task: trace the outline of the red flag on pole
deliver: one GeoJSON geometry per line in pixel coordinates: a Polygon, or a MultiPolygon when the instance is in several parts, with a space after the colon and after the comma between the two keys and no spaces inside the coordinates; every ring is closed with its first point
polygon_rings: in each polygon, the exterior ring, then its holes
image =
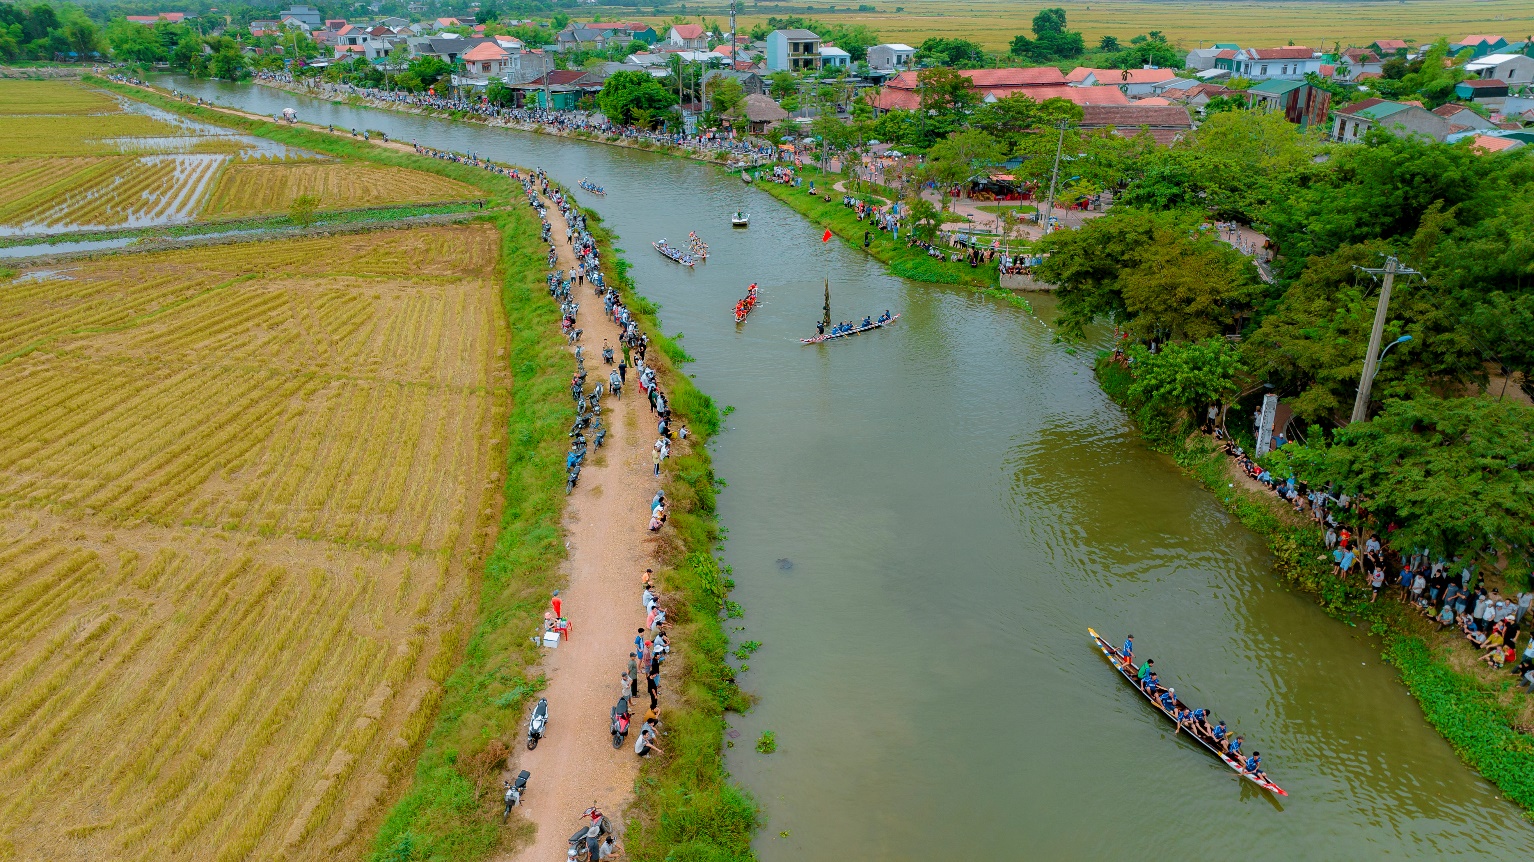
{"type": "Polygon", "coordinates": [[[832,236],[832,231],[829,229],[827,229],[824,234],[822,238],[822,242],[829,242],[832,236]]]}

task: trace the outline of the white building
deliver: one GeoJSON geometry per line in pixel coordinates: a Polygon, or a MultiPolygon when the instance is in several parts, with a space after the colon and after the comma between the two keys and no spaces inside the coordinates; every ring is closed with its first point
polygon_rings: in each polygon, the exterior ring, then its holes
{"type": "Polygon", "coordinates": [[[1485,80],[1494,79],[1503,81],[1509,84],[1526,84],[1534,81],[1534,58],[1519,54],[1506,54],[1501,53],[1489,55],[1469,61],[1465,66],[1465,71],[1472,77],[1485,80]]]}
{"type": "Polygon", "coordinates": [[[912,68],[914,61],[915,49],[908,45],[897,43],[875,45],[867,50],[867,61],[871,69],[881,71],[902,70],[912,68]]]}
{"type": "Polygon", "coordinates": [[[1255,80],[1280,79],[1301,80],[1309,73],[1320,74],[1323,61],[1311,48],[1299,46],[1267,49],[1243,49],[1237,52],[1234,61],[1236,75],[1255,80]]]}

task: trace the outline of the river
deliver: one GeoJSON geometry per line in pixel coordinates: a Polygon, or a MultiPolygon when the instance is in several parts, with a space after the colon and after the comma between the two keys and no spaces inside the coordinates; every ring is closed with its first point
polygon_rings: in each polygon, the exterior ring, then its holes
{"type": "Polygon", "coordinates": [[[766,823],[755,844],[763,860],[1188,857],[1205,859],[1522,858],[1534,842],[1534,831],[1494,787],[1469,770],[1430,727],[1366,633],[1338,622],[1276,582],[1264,543],[1223,512],[1207,492],[1141,443],[1092,378],[1088,353],[1053,343],[1048,298],[1036,301],[1038,316],[963,289],[907,282],[843,243],[821,244],[818,229],[767,195],[709,166],[649,153],[322,102],[260,87],[169,79],[168,85],[267,116],[292,106],[306,122],[385,130],[390,137],[542,168],[570,187],[585,176],[606,187],[606,198],[583,197],[620,236],[641,291],[661,303],[666,332],[683,334],[697,384],[734,410],[715,446],[726,553],[746,613],[735,636],[763,642],[741,683],[762,698],[751,714],[736,717],[729,769],[762,802],[766,823]],[[1209,707],[1244,735],[1289,797],[1279,801],[1234,776],[1150,709],[1106,664],[1085,633],[1089,625],[1117,643],[1128,631],[1185,700],[1209,707]],[[895,310],[900,323],[878,333],[819,346],[800,345],[820,314],[824,278],[832,283],[834,320],[895,310]],[[683,239],[692,229],[710,243],[711,260],[688,272],[646,247],[655,238],[683,239]],[[760,283],[763,306],[738,328],[729,312],[750,281],[760,283]],[[779,750],[767,757],[752,750],[759,732],[773,730],[779,750]],[[731,231],[727,215],[740,207],[752,212],[750,229],[731,231]]]}

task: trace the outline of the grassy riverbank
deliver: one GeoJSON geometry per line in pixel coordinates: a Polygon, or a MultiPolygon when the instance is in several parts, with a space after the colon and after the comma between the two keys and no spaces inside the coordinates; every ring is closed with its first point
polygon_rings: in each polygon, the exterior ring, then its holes
{"type": "Polygon", "coordinates": [[[1399,670],[1403,682],[1418,702],[1428,720],[1466,762],[1528,812],[1534,813],[1534,740],[1525,729],[1531,724],[1529,698],[1511,689],[1516,680],[1505,672],[1494,672],[1473,661],[1454,627],[1446,634],[1401,603],[1383,598],[1371,603],[1366,590],[1349,586],[1332,575],[1321,528],[1300,517],[1273,495],[1243,488],[1230,460],[1201,435],[1182,435],[1160,418],[1146,413],[1128,400],[1129,371],[1101,354],[1096,365],[1097,377],[1105,392],[1128,411],[1150,447],[1170,455],[1219,499],[1224,508],[1265,539],[1274,556],[1275,571],[1290,584],[1314,597],[1328,615],[1362,625],[1381,639],[1383,657],[1399,670]]]}
{"type": "Polygon", "coordinates": [[[728,781],[723,762],[725,712],[749,708],[749,698],[736,687],[733,670],[725,662],[728,640],[721,613],[730,584],[722,575],[714,551],[721,537],[715,514],[716,482],[706,444],[722,427],[721,413],[711,398],[696,388],[680,366],[690,360],[682,346],[659,330],[656,305],[638,294],[627,263],[613,250],[614,235],[601,226],[597,214],[586,209],[588,225],[609,264],[609,283],[617,286],[628,308],[638,313],[653,348],[645,360],[657,368],[674,411],[685,420],[693,442],[690,451],[666,461],[666,494],[671,506],[668,525],[660,534],[663,567],[659,573],[662,593],[667,596],[674,639],[673,656],[668,665],[672,695],[665,702],[665,757],[646,759],[636,788],[637,804],[627,837],[627,852],[638,861],[751,859],[750,841],[758,825],[757,806],[748,795],[728,781]]]}
{"type": "Polygon", "coordinates": [[[757,182],[757,186],[822,228],[826,228],[855,248],[860,248],[887,265],[892,274],[919,282],[961,285],[973,288],[979,292],[1024,308],[1032,308],[1026,299],[1013,292],[998,287],[998,264],[994,262],[975,267],[962,262],[937,261],[920,249],[908,247],[904,239],[896,240],[887,232],[874,229],[867,221],[859,221],[851,208],[843,205],[841,193],[834,191],[832,185],[842,179],[839,175],[823,174],[818,168],[807,166],[799,171],[806,181],[800,189],[768,181],[757,182]],[[811,179],[816,183],[817,193],[823,189],[830,193],[830,201],[808,192],[811,179]],[[871,243],[863,248],[864,232],[871,232],[871,243]]]}

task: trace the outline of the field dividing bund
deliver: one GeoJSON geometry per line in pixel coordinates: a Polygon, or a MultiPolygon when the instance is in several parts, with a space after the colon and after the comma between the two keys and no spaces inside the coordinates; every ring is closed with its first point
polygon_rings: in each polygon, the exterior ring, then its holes
{"type": "Polygon", "coordinates": [[[379,811],[410,771],[475,617],[477,576],[498,509],[495,477],[509,405],[508,332],[496,285],[502,238],[495,226],[483,223],[115,257],[13,279],[0,293],[0,525],[0,857],[145,859],[356,858],[372,838],[379,811]]]}

